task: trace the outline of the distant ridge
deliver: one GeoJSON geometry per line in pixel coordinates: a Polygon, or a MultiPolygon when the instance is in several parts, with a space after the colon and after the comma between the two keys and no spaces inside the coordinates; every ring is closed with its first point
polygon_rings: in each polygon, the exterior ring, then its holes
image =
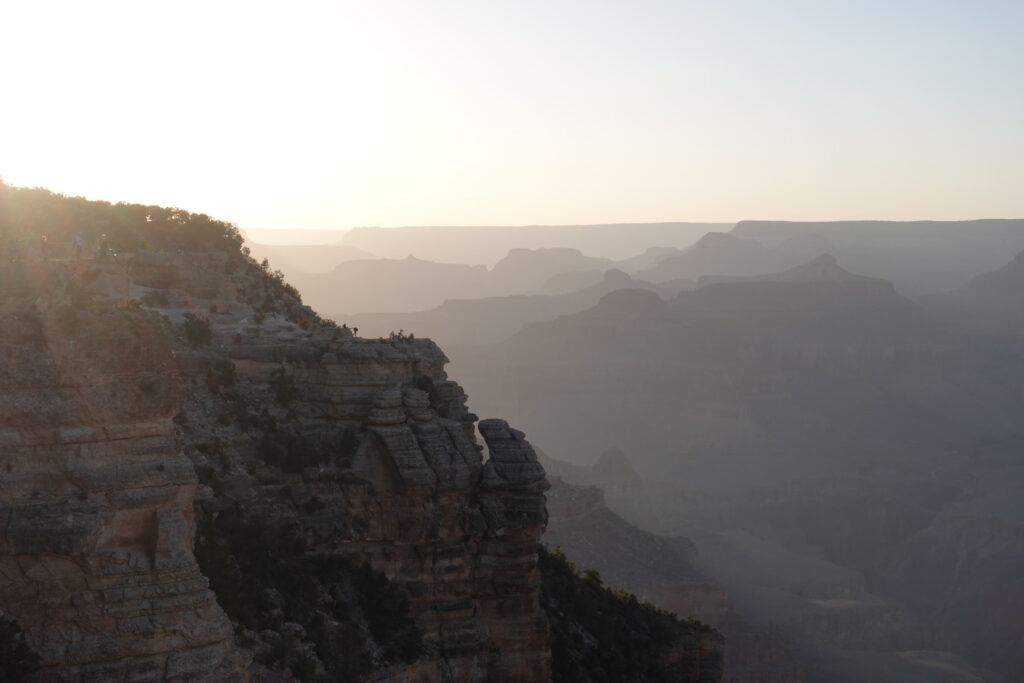
{"type": "Polygon", "coordinates": [[[283,270],[287,276],[291,277],[306,273],[323,273],[332,271],[341,263],[354,260],[364,260],[373,259],[374,255],[360,249],[339,244],[287,244],[283,245],[269,244],[247,241],[246,246],[250,248],[251,255],[259,261],[266,257],[274,267],[283,270]]]}
{"type": "Polygon", "coordinates": [[[835,257],[830,254],[822,254],[806,263],[781,272],[762,275],[739,276],[706,275],[699,278],[697,288],[699,289],[717,284],[728,283],[759,282],[779,282],[805,284],[834,284],[876,286],[888,290],[892,290],[892,284],[887,280],[854,274],[841,267],[835,257]]]}
{"type": "Polygon", "coordinates": [[[832,246],[819,250],[831,252],[852,272],[890,280],[900,292],[913,298],[963,287],[978,273],[993,271],[1006,263],[1007,256],[1024,250],[1024,219],[982,219],[966,221],[840,221],[825,222],[739,221],[730,234],[737,238],[758,240],[767,247],[778,247],[788,240],[811,237],[828,240],[832,246]]]}
{"type": "MultiPolygon", "coordinates": [[[[678,282],[655,285],[645,281],[635,280],[622,271],[611,269],[602,274],[600,281],[575,291],[557,295],[515,295],[473,299],[467,298],[449,299],[430,310],[405,313],[367,313],[338,317],[339,322],[358,327],[371,337],[387,334],[389,330],[414,330],[418,336],[426,336],[447,346],[451,344],[479,344],[494,343],[507,338],[527,324],[551,320],[560,316],[579,312],[595,306],[610,292],[625,288],[652,289],[666,296],[673,296],[682,290],[693,288],[693,282],[678,282]]],[[[658,298],[658,294],[652,292],[653,297],[658,298]]]]}
{"type": "Polygon", "coordinates": [[[628,223],[577,225],[484,226],[412,226],[392,228],[362,227],[354,228],[344,235],[343,243],[368,251],[384,258],[400,258],[410,253],[427,260],[493,265],[514,248],[536,249],[561,247],[578,249],[590,256],[620,260],[636,256],[653,246],[679,248],[689,246],[707,232],[730,230],[734,223],[665,222],[661,223],[628,223]]]}
{"type": "Polygon", "coordinates": [[[242,231],[248,241],[268,245],[335,245],[340,243],[347,230],[337,229],[305,229],[301,228],[281,229],[259,228],[247,228],[242,231]]]}
{"type": "Polygon", "coordinates": [[[934,313],[946,320],[959,323],[983,332],[998,332],[1019,335],[1024,333],[1024,251],[1020,251],[1008,264],[991,272],[976,276],[969,284],[955,291],[925,298],[921,302],[934,313]]]}
{"type": "Polygon", "coordinates": [[[651,267],[639,272],[638,277],[658,282],[676,278],[697,279],[706,275],[750,276],[777,272],[797,265],[831,248],[832,244],[829,240],[812,235],[802,235],[789,239],[774,247],[767,247],[758,240],[738,236],[733,232],[710,232],[701,237],[693,246],[675,256],[668,256],[651,267]]]}
{"type": "Polygon", "coordinates": [[[891,238],[898,235],[907,235],[937,237],[962,234],[964,228],[988,233],[1017,234],[1024,232],[1024,218],[1002,219],[990,219],[986,218],[958,221],[917,220],[908,221],[864,220],[813,221],[760,220],[742,220],[737,222],[731,231],[735,236],[762,241],[767,244],[778,243],[802,233],[816,233],[828,236],[844,236],[857,235],[863,238],[891,238]]]}

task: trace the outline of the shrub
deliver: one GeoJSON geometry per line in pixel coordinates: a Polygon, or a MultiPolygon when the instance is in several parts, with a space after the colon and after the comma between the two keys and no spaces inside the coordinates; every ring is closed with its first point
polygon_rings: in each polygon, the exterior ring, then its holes
{"type": "Polygon", "coordinates": [[[236,372],[235,365],[229,361],[226,361],[214,367],[208,368],[206,372],[206,383],[211,392],[216,394],[220,393],[222,389],[233,387],[236,379],[236,372]]]}
{"type": "Polygon", "coordinates": [[[221,606],[234,621],[260,632],[269,646],[259,659],[270,667],[290,668],[298,680],[314,681],[317,662],[277,630],[288,620],[303,626],[331,680],[360,682],[373,668],[372,651],[387,661],[414,661],[422,650],[422,635],[408,614],[408,602],[381,572],[372,569],[368,564],[356,564],[341,556],[309,554],[298,528],[271,525],[270,520],[250,515],[233,505],[221,511],[215,520],[201,520],[196,538],[195,555],[221,606]],[[277,605],[267,605],[267,592],[278,594],[277,605]]]}
{"type": "Polygon", "coordinates": [[[153,290],[142,295],[141,300],[144,304],[154,307],[166,307],[169,305],[169,301],[166,292],[161,290],[153,290]]]}
{"type": "Polygon", "coordinates": [[[337,445],[335,459],[338,464],[342,466],[348,466],[352,461],[358,449],[358,440],[354,429],[346,428],[341,435],[337,445]]]}
{"type": "Polygon", "coordinates": [[[569,681],[584,683],[602,681],[647,681],[651,683],[679,681],[679,672],[660,664],[680,639],[701,632],[714,632],[711,628],[697,622],[684,622],[675,615],[639,601],[634,595],[602,587],[599,574],[593,570],[580,571],[557,549],[550,553],[540,547],[538,563],[542,579],[541,603],[550,623],[553,681],[569,681]]]}
{"type": "Polygon", "coordinates": [[[194,314],[189,312],[185,314],[184,329],[187,341],[192,348],[198,348],[199,346],[208,345],[212,340],[212,331],[210,322],[208,318],[204,316],[194,314]]]}
{"type": "Polygon", "coordinates": [[[28,680],[29,676],[39,666],[39,656],[29,647],[24,638],[24,633],[17,622],[4,616],[0,612],[0,680],[15,683],[28,680]]]}
{"type": "Polygon", "coordinates": [[[287,473],[300,473],[307,467],[314,467],[318,465],[325,464],[329,461],[329,453],[325,444],[315,441],[308,436],[283,432],[276,432],[265,435],[258,444],[257,451],[263,461],[270,466],[278,468],[287,473]]]}
{"type": "Polygon", "coordinates": [[[284,368],[278,368],[271,373],[270,382],[271,388],[276,399],[283,406],[288,406],[297,394],[293,378],[286,372],[284,368]]]}

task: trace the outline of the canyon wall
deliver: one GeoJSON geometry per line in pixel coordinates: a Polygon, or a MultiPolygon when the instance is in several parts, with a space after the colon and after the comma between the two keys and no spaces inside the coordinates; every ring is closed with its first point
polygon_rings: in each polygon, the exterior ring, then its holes
{"type": "Polygon", "coordinates": [[[64,282],[39,268],[27,279],[5,282],[0,318],[0,500],[3,530],[0,557],[0,604],[9,617],[15,618],[42,659],[44,680],[237,680],[247,677],[249,657],[233,647],[231,623],[218,606],[192,554],[193,500],[198,483],[191,462],[176,448],[173,416],[178,412],[181,394],[172,341],[159,314],[110,304],[80,311],[59,300],[64,282]]]}
{"type": "MultiPolygon", "coordinates": [[[[348,328],[324,324],[274,275],[234,253],[176,253],[123,255],[118,262],[26,262],[0,267],[0,493],[4,530],[0,566],[0,608],[20,624],[42,663],[33,680],[208,681],[340,680],[545,682],[552,678],[547,619],[541,609],[537,546],[547,522],[545,473],[525,436],[501,420],[480,420],[467,409],[465,392],[445,374],[446,357],[432,342],[399,335],[379,340],[356,338],[348,328]]],[[[694,655],[679,650],[681,680],[715,680],[694,655]]]]}

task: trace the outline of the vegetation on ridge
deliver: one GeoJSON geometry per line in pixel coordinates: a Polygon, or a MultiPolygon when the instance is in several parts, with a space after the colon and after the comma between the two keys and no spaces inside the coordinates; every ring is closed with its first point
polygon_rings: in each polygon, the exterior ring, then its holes
{"type": "Polygon", "coordinates": [[[336,555],[309,555],[303,538],[283,528],[277,528],[233,505],[220,512],[215,520],[202,520],[196,537],[195,554],[204,575],[208,577],[219,604],[249,639],[261,663],[288,670],[301,681],[318,680],[318,660],[331,681],[360,682],[380,664],[418,659],[422,649],[422,634],[409,616],[409,604],[381,572],[336,555]],[[303,649],[298,640],[309,640],[315,643],[315,653],[303,649]]]}
{"type": "Polygon", "coordinates": [[[0,680],[11,683],[16,683],[27,680],[30,674],[35,670],[39,663],[39,657],[25,642],[24,633],[17,622],[6,617],[0,611],[0,680]]]}
{"type": "Polygon", "coordinates": [[[0,233],[4,233],[7,243],[2,246],[7,249],[29,248],[38,245],[42,235],[48,236],[48,249],[53,257],[71,256],[73,249],[73,238],[81,234],[88,253],[97,245],[101,236],[105,234],[111,247],[116,250],[187,251],[216,251],[237,252],[245,239],[234,224],[180,209],[120,202],[115,204],[78,197],[70,197],[41,188],[25,188],[9,186],[0,181],[0,233]]]}
{"type": "Polygon", "coordinates": [[[542,578],[541,604],[548,617],[550,628],[549,640],[552,652],[552,680],[556,682],[591,683],[608,682],[667,683],[680,681],[680,668],[668,662],[672,651],[682,639],[696,635],[716,635],[714,629],[694,619],[684,620],[647,602],[640,602],[635,595],[603,587],[599,574],[593,570],[579,571],[559,549],[550,552],[540,545],[538,564],[542,578]]]}
{"type": "MultiPolygon", "coordinates": [[[[189,273],[195,274],[202,266],[192,258],[177,259],[181,254],[218,253],[226,255],[226,259],[216,262],[246,296],[246,302],[255,308],[255,322],[260,322],[269,314],[276,313],[307,329],[338,324],[321,317],[303,304],[299,291],[285,280],[282,271],[272,269],[267,259],[258,262],[244,245],[244,237],[235,224],[178,208],[90,200],[80,197],[70,197],[41,188],[24,188],[7,185],[0,178],[0,261],[23,265],[40,262],[42,256],[52,260],[84,260],[90,263],[75,275],[78,284],[91,282],[99,273],[90,260],[96,255],[96,266],[117,257],[98,253],[102,244],[114,254],[147,255],[133,263],[133,279],[152,290],[144,295],[141,303],[155,307],[168,306],[167,292],[179,286],[190,287],[189,273]],[[76,241],[81,238],[81,252],[77,254],[76,241]],[[166,258],[153,258],[152,254],[165,254],[166,258]]],[[[33,281],[30,268],[14,268],[9,281],[26,289],[33,281]]],[[[203,331],[194,325],[185,330],[193,347],[205,344],[203,331]]]]}

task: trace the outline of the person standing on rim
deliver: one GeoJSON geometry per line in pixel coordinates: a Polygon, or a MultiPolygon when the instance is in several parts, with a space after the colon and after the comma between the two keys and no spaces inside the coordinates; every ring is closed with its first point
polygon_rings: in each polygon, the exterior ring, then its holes
{"type": "Polygon", "coordinates": [[[76,234],[73,239],[73,243],[76,262],[80,261],[82,249],[84,242],[81,234],[76,234]]]}
{"type": "Polygon", "coordinates": [[[41,235],[40,242],[40,252],[41,260],[46,261],[48,260],[47,243],[47,236],[45,235],[41,235]]]}

